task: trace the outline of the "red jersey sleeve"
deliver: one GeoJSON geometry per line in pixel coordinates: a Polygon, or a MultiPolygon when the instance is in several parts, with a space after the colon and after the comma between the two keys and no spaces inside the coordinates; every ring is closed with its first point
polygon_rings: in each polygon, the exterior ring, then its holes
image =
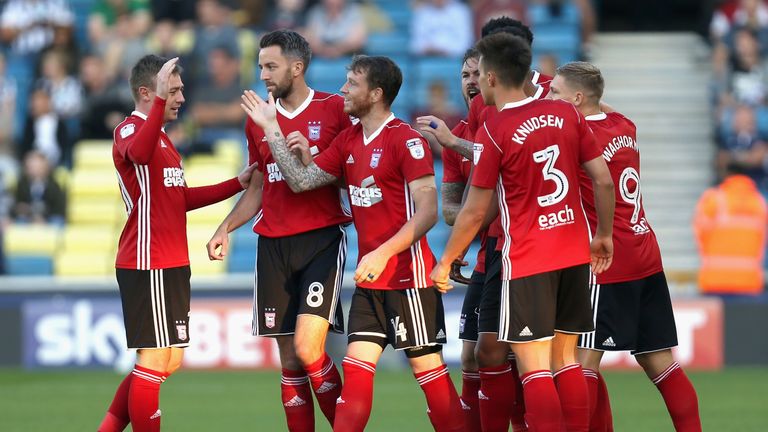
{"type": "Polygon", "coordinates": [[[486,126],[484,124],[476,136],[477,142],[474,147],[474,158],[476,167],[473,172],[470,185],[486,189],[494,189],[497,185],[500,169],[502,152],[501,149],[490,135],[486,126]]]}
{"type": "Polygon", "coordinates": [[[148,164],[153,154],[159,140],[164,118],[164,112],[166,104],[166,100],[159,97],[155,97],[152,107],[145,122],[138,126],[134,123],[128,123],[124,125],[118,130],[115,131],[114,137],[114,141],[118,151],[123,157],[131,161],[140,165],[144,165],[148,164]]]}
{"type": "Polygon", "coordinates": [[[261,154],[258,149],[258,143],[262,138],[261,134],[257,134],[257,127],[253,121],[250,118],[246,120],[245,133],[247,141],[249,166],[250,164],[257,163],[256,169],[263,173],[265,168],[265,165],[261,154]]]}
{"type": "Polygon", "coordinates": [[[228,198],[236,194],[243,189],[237,177],[225,181],[214,185],[189,188],[185,188],[186,202],[186,209],[188,211],[207,206],[218,202],[228,198]]]}
{"type": "Polygon", "coordinates": [[[398,149],[398,155],[401,162],[400,169],[406,181],[409,182],[427,176],[434,176],[433,157],[426,139],[421,136],[414,133],[397,138],[402,141],[398,143],[394,146],[398,149]]]}
{"type": "MultiPolygon", "coordinates": [[[[314,158],[314,163],[322,170],[338,179],[344,177],[344,173],[343,171],[346,160],[345,158],[346,138],[349,134],[344,132],[342,132],[333,139],[328,148],[323,151],[314,158]]],[[[346,131],[350,130],[348,127],[346,131]]]]}

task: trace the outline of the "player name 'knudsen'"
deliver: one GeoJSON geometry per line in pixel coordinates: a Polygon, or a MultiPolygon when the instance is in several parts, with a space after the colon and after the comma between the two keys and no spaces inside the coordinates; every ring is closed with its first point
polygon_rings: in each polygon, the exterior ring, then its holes
{"type": "Polygon", "coordinates": [[[521,146],[529,134],[540,128],[547,127],[556,127],[562,129],[564,121],[563,119],[554,115],[541,115],[537,117],[532,117],[525,121],[518,127],[512,140],[521,146]]]}
{"type": "Polygon", "coordinates": [[[604,159],[608,162],[610,162],[612,158],[620,149],[625,148],[629,148],[638,151],[636,141],[632,137],[628,136],[616,136],[609,143],[604,150],[602,155],[604,159]]]}

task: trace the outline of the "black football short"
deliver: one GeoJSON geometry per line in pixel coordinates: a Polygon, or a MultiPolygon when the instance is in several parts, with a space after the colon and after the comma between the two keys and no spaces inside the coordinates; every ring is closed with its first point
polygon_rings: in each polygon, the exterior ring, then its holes
{"type": "Polygon", "coordinates": [[[465,341],[476,342],[478,338],[478,324],[480,301],[483,289],[485,278],[485,273],[474,271],[472,274],[470,283],[467,288],[462,306],[459,331],[459,339],[465,341]]]}
{"type": "Polygon", "coordinates": [[[497,238],[488,236],[486,243],[486,268],[485,279],[482,291],[479,308],[478,329],[478,333],[498,333],[499,325],[499,314],[502,280],[501,282],[502,264],[502,256],[501,251],[496,251],[497,238]]]}
{"type": "Polygon", "coordinates": [[[667,282],[663,271],[650,276],[638,280],[599,285],[592,284],[592,299],[595,310],[594,320],[595,331],[580,336],[579,347],[603,351],[629,351],[634,355],[662,350],[678,345],[675,321],[667,282]]]}
{"type": "Polygon", "coordinates": [[[527,342],[548,339],[554,337],[554,332],[578,334],[592,331],[593,327],[589,295],[589,264],[581,265],[505,281],[502,286],[499,331],[499,340],[509,342],[527,342]]]}
{"type": "Polygon", "coordinates": [[[190,266],[150,270],[116,269],[116,275],[121,297],[128,348],[151,348],[184,347],[189,345],[190,279],[190,266]]]}
{"type": "Polygon", "coordinates": [[[328,321],[331,330],[338,333],[344,333],[342,309],[339,299],[346,256],[346,233],[342,227],[333,226],[281,238],[258,237],[252,329],[253,335],[264,336],[290,335],[294,333],[298,315],[306,314],[318,316],[328,321]]]}
{"type": "Polygon", "coordinates": [[[362,341],[377,343],[384,348],[388,343],[398,350],[432,346],[446,343],[444,312],[441,293],[433,287],[418,289],[377,290],[357,287],[352,298],[349,314],[349,342],[362,341]]]}

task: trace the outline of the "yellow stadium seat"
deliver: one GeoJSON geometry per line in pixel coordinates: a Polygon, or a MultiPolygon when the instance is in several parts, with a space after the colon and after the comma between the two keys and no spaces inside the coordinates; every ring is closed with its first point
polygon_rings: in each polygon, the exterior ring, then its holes
{"type": "Polygon", "coordinates": [[[198,224],[207,226],[210,231],[211,228],[215,229],[228,214],[230,211],[233,205],[231,200],[226,200],[221,202],[205,207],[191,211],[187,213],[187,220],[189,224],[198,224]]]}
{"type": "Polygon", "coordinates": [[[78,142],[75,146],[73,152],[74,169],[91,168],[108,168],[113,167],[112,150],[112,142],[109,140],[84,140],[78,142]]]}
{"type": "Polygon", "coordinates": [[[84,199],[71,200],[69,203],[68,216],[69,223],[76,224],[83,224],[116,225],[125,219],[125,208],[122,202],[111,198],[102,200],[84,199]]]}
{"type": "Polygon", "coordinates": [[[73,224],[69,224],[63,229],[62,244],[62,252],[67,253],[74,252],[78,253],[89,252],[106,252],[113,253],[116,249],[117,241],[121,231],[113,225],[73,224]]]}
{"type": "Polygon", "coordinates": [[[114,170],[75,169],[71,174],[69,184],[69,192],[71,199],[76,199],[85,197],[119,199],[120,195],[119,184],[114,170]]]}
{"type": "Polygon", "coordinates": [[[59,245],[60,233],[60,228],[52,225],[22,224],[11,224],[4,233],[4,242],[5,253],[10,255],[17,254],[53,255],[59,245]]]}
{"type": "Polygon", "coordinates": [[[115,256],[114,252],[93,252],[86,251],[82,252],[60,252],[56,254],[54,261],[54,275],[59,276],[105,276],[114,274],[114,264],[115,256]]]}
{"type": "Polygon", "coordinates": [[[207,254],[206,245],[216,229],[216,225],[204,225],[188,224],[188,245],[191,269],[194,275],[218,275],[226,273],[227,269],[226,261],[210,261],[207,254]]]}

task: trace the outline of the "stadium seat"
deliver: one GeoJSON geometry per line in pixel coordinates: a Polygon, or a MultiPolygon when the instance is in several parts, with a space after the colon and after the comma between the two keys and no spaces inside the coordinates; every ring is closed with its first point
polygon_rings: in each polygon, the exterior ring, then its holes
{"type": "Polygon", "coordinates": [[[352,59],[348,57],[336,59],[325,59],[319,58],[313,59],[307,71],[307,81],[311,87],[321,91],[337,93],[346,79],[347,67],[352,59]]]}
{"type": "Polygon", "coordinates": [[[104,199],[113,200],[119,197],[119,182],[116,173],[114,169],[109,170],[82,168],[78,168],[71,172],[69,182],[68,195],[71,200],[88,199],[104,199]]]}
{"type": "Polygon", "coordinates": [[[105,199],[89,200],[83,199],[70,201],[68,205],[68,222],[74,224],[87,224],[110,225],[115,226],[125,220],[125,207],[120,199],[119,194],[115,193],[115,199],[105,199]]]}
{"type": "Polygon", "coordinates": [[[227,269],[227,264],[219,261],[210,261],[207,254],[206,245],[215,231],[216,226],[209,224],[195,224],[189,223],[187,231],[189,256],[192,270],[194,275],[217,275],[224,274],[227,269]]]}
{"type": "Polygon", "coordinates": [[[41,276],[52,275],[53,265],[53,261],[51,256],[39,255],[11,255],[6,257],[6,266],[7,274],[11,276],[31,276],[36,275],[41,276]]]}
{"type": "Polygon", "coordinates": [[[90,224],[84,225],[68,224],[63,229],[61,249],[66,253],[71,252],[84,252],[88,251],[113,253],[116,249],[117,243],[120,233],[120,229],[112,225],[96,225],[90,224]]]}
{"type": "Polygon", "coordinates": [[[106,276],[114,274],[114,268],[115,254],[111,252],[97,252],[87,251],[77,252],[69,251],[65,253],[60,252],[56,254],[54,261],[54,275],[59,276],[106,276]]]}
{"type": "Polygon", "coordinates": [[[248,252],[241,250],[237,252],[231,251],[228,257],[226,257],[227,271],[230,273],[253,273],[255,266],[256,252],[255,250],[248,252]]]}
{"type": "Polygon", "coordinates": [[[60,235],[60,228],[52,225],[22,224],[11,224],[6,230],[4,234],[4,249],[6,254],[10,256],[18,254],[39,255],[49,256],[53,254],[59,245],[60,235]]]}
{"type": "Polygon", "coordinates": [[[538,35],[538,31],[535,27],[543,23],[576,26],[580,26],[580,15],[577,7],[571,3],[567,2],[561,6],[559,15],[554,15],[550,7],[543,4],[529,4],[527,11],[528,19],[534,30],[535,34],[534,45],[538,35]]]}
{"type": "Polygon", "coordinates": [[[407,33],[392,31],[393,32],[379,33],[373,33],[368,36],[365,48],[366,52],[370,55],[377,55],[394,56],[407,54],[409,49],[409,36],[407,33]]]}
{"type": "Polygon", "coordinates": [[[112,154],[112,142],[108,140],[84,140],[79,142],[74,146],[73,155],[73,167],[76,169],[88,169],[97,168],[114,170],[112,154]]]}
{"type": "MultiPolygon", "coordinates": [[[[233,206],[233,199],[228,199],[215,204],[190,211],[187,214],[187,221],[191,224],[204,224],[214,229],[217,227],[230,211],[233,206]]],[[[209,234],[213,234],[212,230],[209,234]]]]}

